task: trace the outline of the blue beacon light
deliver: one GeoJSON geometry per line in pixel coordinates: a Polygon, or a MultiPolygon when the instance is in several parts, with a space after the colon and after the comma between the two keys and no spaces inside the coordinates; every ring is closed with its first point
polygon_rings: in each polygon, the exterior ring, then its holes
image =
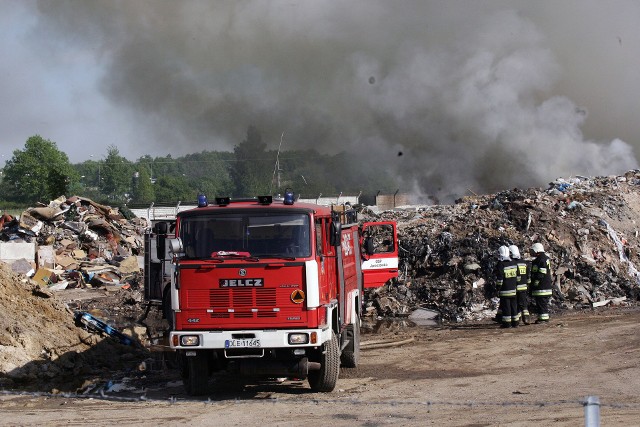
{"type": "Polygon", "coordinates": [[[292,189],[286,189],[285,191],[283,204],[284,203],[286,205],[293,205],[294,203],[294,193],[292,189]]]}

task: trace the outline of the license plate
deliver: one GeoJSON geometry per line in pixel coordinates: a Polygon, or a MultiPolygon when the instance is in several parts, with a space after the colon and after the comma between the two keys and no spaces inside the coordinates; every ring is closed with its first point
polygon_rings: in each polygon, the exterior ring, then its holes
{"type": "Polygon", "coordinates": [[[225,340],[225,348],[257,348],[261,347],[260,340],[258,339],[231,339],[229,340],[225,340]]]}

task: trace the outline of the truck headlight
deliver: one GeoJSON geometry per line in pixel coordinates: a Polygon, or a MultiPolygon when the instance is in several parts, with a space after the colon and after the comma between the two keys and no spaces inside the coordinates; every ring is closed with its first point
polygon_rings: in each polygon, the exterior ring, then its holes
{"type": "Polygon", "coordinates": [[[184,335],[180,336],[180,342],[181,346],[198,346],[199,344],[199,336],[197,335],[184,335]]]}
{"type": "Polygon", "coordinates": [[[290,345],[294,345],[307,344],[309,341],[309,337],[307,333],[290,333],[288,336],[288,342],[290,345]]]}

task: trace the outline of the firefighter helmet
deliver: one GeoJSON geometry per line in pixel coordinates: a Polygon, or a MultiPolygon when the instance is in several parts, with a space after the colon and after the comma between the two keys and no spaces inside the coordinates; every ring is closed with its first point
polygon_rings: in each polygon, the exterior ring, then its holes
{"type": "Polygon", "coordinates": [[[509,248],[506,246],[500,246],[498,250],[498,256],[500,260],[508,260],[510,259],[509,252],[509,248]]]}
{"type": "Polygon", "coordinates": [[[537,253],[545,253],[544,248],[542,244],[538,242],[537,242],[533,244],[531,248],[532,252],[537,253]]]}
{"type": "Polygon", "coordinates": [[[509,248],[510,255],[512,259],[520,259],[521,257],[518,247],[515,245],[510,245],[509,248]]]}

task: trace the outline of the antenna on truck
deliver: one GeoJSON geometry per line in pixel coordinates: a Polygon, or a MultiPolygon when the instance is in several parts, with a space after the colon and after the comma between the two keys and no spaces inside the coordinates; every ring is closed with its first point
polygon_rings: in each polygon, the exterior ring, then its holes
{"type": "Polygon", "coordinates": [[[281,170],[279,164],[279,156],[282,143],[284,135],[283,131],[280,141],[277,153],[277,155],[273,173],[272,178],[270,189],[270,194],[273,194],[272,190],[273,184],[277,172],[277,187],[279,190],[280,186],[280,174],[281,170]]]}

